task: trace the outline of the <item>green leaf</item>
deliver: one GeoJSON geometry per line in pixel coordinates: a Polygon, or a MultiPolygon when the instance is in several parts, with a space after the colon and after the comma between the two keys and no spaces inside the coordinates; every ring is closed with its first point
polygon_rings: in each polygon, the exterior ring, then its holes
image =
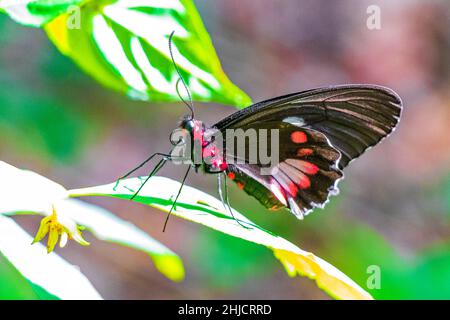
{"type": "MultiPolygon", "coordinates": [[[[286,240],[258,226],[238,212],[233,209],[233,216],[249,229],[242,227],[224,207],[222,203],[214,197],[188,186],[184,186],[176,205],[173,214],[187,220],[199,223],[232,236],[265,246],[270,248],[281,262],[290,276],[303,275],[315,280],[318,286],[335,298],[344,299],[371,299],[370,295],[349,278],[333,266],[311,253],[303,250],[286,240]]],[[[163,177],[152,177],[133,200],[148,205],[169,212],[180,185],[179,182],[163,177]]],[[[102,196],[129,199],[141,185],[145,177],[123,180],[114,191],[115,184],[111,184],[67,191],[71,197],[92,196],[102,196]]]]}
{"type": "Polygon", "coordinates": [[[62,14],[51,22],[45,25],[45,29],[50,39],[62,53],[70,57],[86,72],[107,87],[121,92],[135,99],[161,102],[166,101],[181,101],[175,91],[178,76],[170,58],[168,43],[169,35],[175,31],[172,48],[177,65],[191,92],[194,100],[201,101],[211,101],[243,107],[251,103],[250,98],[230,81],[223,71],[210,38],[192,1],[188,0],[155,1],[153,0],[123,1],[105,1],[88,1],[82,4],[79,15],[66,13],[62,14]]]}
{"type": "MultiPolygon", "coordinates": [[[[107,210],[72,199],[67,199],[67,192],[65,188],[54,182],[33,172],[19,169],[0,161],[0,194],[2,201],[0,201],[0,213],[9,215],[29,213],[47,215],[51,213],[53,204],[57,208],[59,219],[72,221],[87,228],[98,239],[123,245],[142,251],[150,255],[158,270],[173,281],[181,281],[184,277],[184,268],[181,259],[172,251],[132,224],[117,217],[107,210]]],[[[75,224],[68,229],[76,228],[75,224]]]]}
{"type": "Polygon", "coordinates": [[[184,268],[181,259],[172,251],[129,222],[122,220],[110,212],[102,208],[77,200],[72,199],[59,203],[58,210],[66,214],[79,224],[85,227],[98,239],[127,246],[145,252],[150,255],[157,269],[173,281],[180,281],[184,279],[184,268]]]}
{"type": "Polygon", "coordinates": [[[33,300],[37,299],[42,300],[57,300],[59,298],[51,294],[40,286],[33,283],[23,276],[20,272],[0,251],[0,300],[33,300]]]}
{"type": "Polygon", "coordinates": [[[25,282],[17,277],[17,273],[13,274],[16,278],[16,284],[25,290],[23,299],[38,298],[44,291],[61,299],[101,299],[101,297],[86,277],[81,273],[77,267],[71,265],[55,253],[47,254],[45,247],[40,244],[31,246],[32,238],[11,219],[0,215],[0,251],[4,258],[8,260],[22,276],[35,285],[27,287],[25,282]],[[31,297],[31,289],[35,293],[36,297],[31,297]],[[43,289],[35,291],[36,285],[43,289]]]}
{"type": "Polygon", "coordinates": [[[0,291],[0,299],[3,300],[8,299],[12,300],[21,299],[37,299],[38,297],[34,291],[31,285],[9,261],[0,253],[0,284],[1,282],[0,291]]]}
{"type": "Polygon", "coordinates": [[[64,13],[70,11],[73,6],[80,4],[84,0],[26,0],[22,1],[12,0],[0,0],[0,12],[4,11],[6,13],[13,19],[18,22],[25,25],[39,27],[52,20],[64,13]]]}

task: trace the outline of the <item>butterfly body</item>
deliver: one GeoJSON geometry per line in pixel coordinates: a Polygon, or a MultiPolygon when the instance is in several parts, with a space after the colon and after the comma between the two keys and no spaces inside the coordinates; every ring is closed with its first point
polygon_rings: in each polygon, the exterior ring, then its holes
{"type": "MultiPolygon", "coordinates": [[[[205,173],[216,174],[226,171],[228,165],[225,159],[221,146],[213,141],[211,131],[215,132],[218,130],[211,128],[207,128],[203,122],[195,119],[188,118],[181,120],[180,127],[182,133],[181,140],[191,139],[186,145],[189,149],[190,164],[198,171],[200,167],[205,173]]],[[[175,141],[175,145],[179,141],[175,141]]]]}

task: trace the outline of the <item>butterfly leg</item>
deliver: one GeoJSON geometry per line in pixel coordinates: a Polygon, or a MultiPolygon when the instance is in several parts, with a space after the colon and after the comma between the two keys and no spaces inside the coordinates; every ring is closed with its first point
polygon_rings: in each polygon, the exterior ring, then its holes
{"type": "Polygon", "coordinates": [[[140,164],[136,167],[117,179],[116,183],[113,189],[115,191],[121,180],[125,179],[126,178],[136,171],[141,168],[147,163],[151,160],[156,156],[161,156],[167,159],[171,159],[171,155],[170,154],[158,153],[154,153],[140,164]]]}
{"type": "Polygon", "coordinates": [[[170,159],[165,157],[161,159],[156,165],[139,188],[133,195],[130,199],[131,200],[133,200],[138,194],[151,177],[155,175],[165,164],[165,163],[170,159]]]}
{"type": "Polygon", "coordinates": [[[164,233],[170,216],[175,206],[179,196],[181,192],[187,178],[191,168],[191,166],[189,166],[182,181],[181,185],[173,203],[166,217],[166,219],[163,227],[163,231],[164,233]]]}
{"type": "Polygon", "coordinates": [[[229,202],[228,191],[228,190],[225,173],[223,176],[225,180],[224,184],[225,198],[225,202],[224,199],[222,188],[222,173],[218,173],[220,174],[217,174],[218,184],[218,191],[220,199],[225,209],[228,210],[233,219],[241,226],[246,229],[252,229],[249,227],[245,226],[237,219],[235,217],[233,213],[229,202]]]}

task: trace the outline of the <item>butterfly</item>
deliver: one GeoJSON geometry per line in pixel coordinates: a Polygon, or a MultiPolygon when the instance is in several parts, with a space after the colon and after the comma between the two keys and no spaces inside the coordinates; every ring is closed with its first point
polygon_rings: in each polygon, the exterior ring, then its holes
{"type": "MultiPolygon", "coordinates": [[[[211,126],[207,126],[202,121],[195,119],[192,105],[183,100],[192,112],[179,123],[180,136],[170,140],[176,147],[188,145],[190,162],[178,193],[167,218],[175,205],[191,168],[203,170],[206,174],[217,175],[220,198],[232,215],[229,203],[226,179],[231,180],[242,190],[259,201],[264,207],[274,210],[286,208],[300,220],[316,208],[323,208],[331,196],[338,194],[338,183],[344,176],[343,171],[349,163],[377,144],[391,133],[399,122],[402,109],[402,100],[393,90],[381,86],[356,84],[325,87],[285,95],[257,103],[234,113],[211,126]],[[266,148],[274,142],[270,138],[265,143],[265,148],[278,153],[278,161],[269,167],[257,157],[252,158],[251,151],[237,154],[227,134],[235,131],[244,132],[277,132],[275,148],[266,148]],[[215,139],[218,134],[223,137],[219,142],[215,139]]],[[[162,157],[134,196],[138,194],[142,187],[149,178],[158,172],[167,161],[175,161],[178,156],[172,152],[167,154],[155,153],[140,165],[118,180],[122,179],[135,171],[156,156],[162,157]]],[[[248,150],[261,148],[262,136],[257,134],[256,141],[244,140],[244,149],[248,150]]],[[[180,79],[190,95],[185,83],[179,73],[180,79]]]]}
{"type": "MultiPolygon", "coordinates": [[[[190,146],[201,145],[197,148],[201,155],[194,151],[191,155],[192,164],[188,168],[203,169],[204,173],[218,175],[219,191],[223,202],[221,182],[225,176],[248,194],[256,199],[264,206],[272,210],[288,208],[297,218],[301,219],[317,207],[323,208],[330,196],[338,193],[337,183],[343,178],[343,169],[353,160],[378,143],[392,132],[398,124],[402,108],[402,101],[395,92],[387,88],[373,85],[343,85],[314,89],[287,95],[260,102],[234,113],[210,127],[191,116],[184,117],[179,126],[185,138],[190,138],[190,146]],[[234,154],[228,155],[226,139],[222,151],[211,139],[211,132],[220,132],[226,135],[226,130],[270,130],[277,129],[279,133],[279,162],[271,174],[261,174],[262,164],[244,159],[232,163],[227,159],[233,159],[234,154]],[[200,163],[193,158],[201,159],[200,163]]],[[[149,176],[153,176],[167,161],[174,160],[174,155],[158,153],[151,156],[145,163],[158,155],[162,157],[149,176]]],[[[188,170],[182,182],[184,183],[187,176],[188,170]]]]}

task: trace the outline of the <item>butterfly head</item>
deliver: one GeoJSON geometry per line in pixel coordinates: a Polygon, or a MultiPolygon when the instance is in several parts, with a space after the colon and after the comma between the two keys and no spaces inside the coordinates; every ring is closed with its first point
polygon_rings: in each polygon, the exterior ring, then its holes
{"type": "Polygon", "coordinates": [[[193,119],[191,115],[187,115],[183,117],[179,123],[179,128],[183,130],[185,130],[189,133],[192,133],[194,129],[196,121],[197,120],[193,119]]]}
{"type": "Polygon", "coordinates": [[[201,141],[205,130],[204,124],[200,121],[196,120],[190,115],[185,115],[181,120],[178,126],[178,130],[173,132],[177,132],[177,137],[171,137],[172,144],[176,145],[181,142],[187,142],[188,140],[195,141],[201,141]]]}

